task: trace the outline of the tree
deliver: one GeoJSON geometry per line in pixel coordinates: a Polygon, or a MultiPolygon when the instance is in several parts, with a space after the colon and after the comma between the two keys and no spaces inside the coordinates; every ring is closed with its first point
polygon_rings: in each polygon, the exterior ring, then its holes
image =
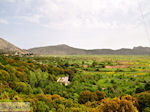
{"type": "Polygon", "coordinates": [[[36,83],[37,83],[37,79],[35,73],[30,71],[30,80],[29,78],[31,87],[35,87],[36,83]]]}
{"type": "Polygon", "coordinates": [[[141,112],[150,112],[150,107],[146,107],[148,108],[146,108],[141,112]]]}
{"type": "Polygon", "coordinates": [[[42,89],[39,87],[38,88],[34,88],[33,91],[34,94],[40,94],[44,93],[42,89]]]}
{"type": "Polygon", "coordinates": [[[0,69],[4,69],[5,67],[1,62],[0,65],[0,69]]]}
{"type": "Polygon", "coordinates": [[[150,90],[150,81],[146,83],[145,88],[146,91],[150,90]]]}
{"type": "Polygon", "coordinates": [[[136,87],[136,93],[140,93],[145,91],[146,90],[142,87],[138,87],[137,89],[136,87]]]}
{"type": "Polygon", "coordinates": [[[105,93],[101,91],[96,91],[97,99],[99,101],[103,99],[104,99],[105,95],[105,93]]]}
{"type": "Polygon", "coordinates": [[[66,90],[66,87],[56,82],[48,82],[50,83],[46,86],[45,91],[44,93],[49,94],[58,94],[62,96],[65,94],[62,92],[66,90]]]}
{"type": "Polygon", "coordinates": [[[148,92],[142,92],[144,93],[140,93],[135,96],[137,97],[140,108],[140,110],[142,110],[146,108],[146,107],[150,107],[150,93],[148,92]]]}
{"type": "Polygon", "coordinates": [[[88,91],[84,91],[80,93],[79,99],[79,103],[84,104],[89,101],[92,102],[97,100],[97,95],[95,93],[88,91]]]}
{"type": "Polygon", "coordinates": [[[17,92],[27,94],[29,94],[33,92],[31,86],[29,84],[22,82],[15,82],[15,88],[14,88],[17,92]]]}
{"type": "Polygon", "coordinates": [[[7,71],[3,70],[0,70],[0,80],[4,81],[8,81],[10,79],[10,75],[7,71]]]}
{"type": "Polygon", "coordinates": [[[120,100],[119,98],[115,98],[111,100],[109,99],[105,99],[100,106],[98,106],[95,110],[94,108],[93,112],[138,112],[137,108],[133,105],[133,103],[127,100],[120,100]]]}
{"type": "Polygon", "coordinates": [[[130,95],[126,95],[121,97],[122,100],[126,100],[132,102],[134,106],[139,107],[138,101],[136,97],[130,95]]]}
{"type": "Polygon", "coordinates": [[[46,102],[38,101],[37,105],[37,109],[36,112],[49,112],[49,107],[44,103],[46,102]]]}
{"type": "Polygon", "coordinates": [[[98,62],[94,61],[93,60],[92,67],[94,67],[98,64],[96,63],[98,62]]]}

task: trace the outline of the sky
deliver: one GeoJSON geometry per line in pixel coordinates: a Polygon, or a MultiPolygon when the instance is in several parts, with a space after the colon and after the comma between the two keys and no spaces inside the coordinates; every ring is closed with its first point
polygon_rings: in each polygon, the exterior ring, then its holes
{"type": "Polygon", "coordinates": [[[150,38],[149,34],[150,26],[150,0],[0,0],[0,37],[7,40],[12,43],[21,48],[25,49],[42,46],[48,46],[60,44],[66,44],[74,47],[88,49],[94,49],[109,48],[113,49],[126,48],[131,48],[135,46],[145,46],[150,47],[150,38]]]}

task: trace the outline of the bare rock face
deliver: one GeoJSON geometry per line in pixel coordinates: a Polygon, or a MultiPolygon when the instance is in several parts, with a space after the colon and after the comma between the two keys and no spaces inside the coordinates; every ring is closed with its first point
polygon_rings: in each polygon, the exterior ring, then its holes
{"type": "Polygon", "coordinates": [[[1,38],[0,39],[0,50],[4,52],[12,52],[16,53],[14,52],[24,53],[24,50],[21,49],[12,44],[5,40],[1,38]]]}

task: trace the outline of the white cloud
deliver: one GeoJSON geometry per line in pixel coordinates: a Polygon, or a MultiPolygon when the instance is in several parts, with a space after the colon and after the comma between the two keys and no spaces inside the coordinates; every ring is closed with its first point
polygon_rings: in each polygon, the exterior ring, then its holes
{"type": "Polygon", "coordinates": [[[27,2],[32,0],[0,0],[0,2],[6,2],[10,3],[21,2],[19,1],[23,2],[27,2]]]}
{"type": "MultiPolygon", "coordinates": [[[[10,24],[5,26],[1,25],[2,28],[1,33],[3,34],[4,30],[7,29],[6,34],[12,35],[13,34],[15,35],[9,37],[24,38],[24,42],[28,44],[30,40],[31,47],[34,43],[37,47],[37,44],[46,45],[42,43],[47,43],[47,45],[52,44],[65,43],[71,45],[76,45],[77,47],[90,48],[108,48],[132,47],[136,45],[149,45],[149,42],[145,33],[143,22],[140,11],[138,5],[137,0],[0,0],[0,18],[6,18],[4,19],[0,19],[0,24],[8,24],[8,19],[10,24]],[[37,40],[35,43],[33,40],[37,40]]],[[[150,10],[149,3],[150,5],[150,0],[139,0],[145,17],[145,22],[150,29],[150,10]]],[[[23,43],[24,46],[27,45],[23,43]]]]}
{"type": "Polygon", "coordinates": [[[29,16],[19,16],[18,18],[32,23],[36,23],[39,24],[40,22],[40,17],[41,19],[40,15],[33,15],[29,16]]]}
{"type": "Polygon", "coordinates": [[[9,2],[12,3],[17,1],[15,0],[0,0],[0,2],[9,2]]]}
{"type": "MultiPolygon", "coordinates": [[[[17,3],[16,5],[18,6],[17,15],[19,19],[22,19],[26,21],[38,24],[44,26],[57,29],[87,29],[92,28],[96,29],[100,28],[105,29],[120,28],[132,28],[141,23],[140,15],[138,7],[137,0],[107,0],[6,0],[9,1],[16,1],[17,3]]],[[[142,9],[145,11],[143,11],[145,15],[149,15],[150,11],[148,5],[147,7],[142,9]]],[[[144,4],[148,4],[149,2],[148,1],[150,0],[140,0],[141,5],[144,4]]]]}
{"type": "Polygon", "coordinates": [[[0,18],[0,24],[9,24],[9,22],[5,19],[0,18]]]}

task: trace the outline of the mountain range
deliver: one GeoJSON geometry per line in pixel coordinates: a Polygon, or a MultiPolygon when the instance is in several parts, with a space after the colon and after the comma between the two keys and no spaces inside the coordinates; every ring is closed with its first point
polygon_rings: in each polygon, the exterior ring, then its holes
{"type": "Polygon", "coordinates": [[[63,44],[60,45],[50,46],[41,47],[33,48],[26,50],[21,49],[18,47],[16,47],[16,46],[1,38],[0,39],[0,51],[7,52],[15,52],[19,53],[24,54],[28,52],[32,52],[33,54],[42,55],[112,55],[110,54],[117,55],[150,55],[150,47],[146,47],[138,46],[140,47],[135,47],[132,49],[123,48],[121,49],[116,50],[108,49],[95,49],[89,50],[77,48],[71,47],[67,45],[63,44]]]}
{"type": "Polygon", "coordinates": [[[35,54],[44,55],[109,55],[113,54],[116,55],[114,54],[119,55],[144,55],[142,54],[147,55],[149,55],[150,53],[150,47],[146,47],[138,46],[140,47],[135,47],[132,49],[126,49],[124,48],[116,50],[108,49],[96,49],[88,50],[82,49],[71,47],[67,45],[63,44],[59,45],[53,46],[51,46],[42,47],[34,48],[27,50],[35,54]]]}

